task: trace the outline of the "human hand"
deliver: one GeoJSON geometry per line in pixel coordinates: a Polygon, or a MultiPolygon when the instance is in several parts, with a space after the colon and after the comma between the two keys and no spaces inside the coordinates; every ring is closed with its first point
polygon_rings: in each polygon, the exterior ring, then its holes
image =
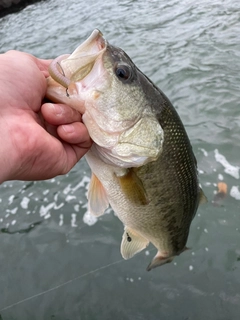
{"type": "Polygon", "coordinates": [[[81,114],[66,105],[47,103],[41,104],[46,92],[49,61],[39,59],[26,53],[15,51],[10,51],[4,54],[0,54],[0,135],[1,142],[0,149],[0,183],[7,180],[42,180],[51,178],[55,176],[67,173],[88,150],[92,143],[87,130],[81,120],[81,114]]]}

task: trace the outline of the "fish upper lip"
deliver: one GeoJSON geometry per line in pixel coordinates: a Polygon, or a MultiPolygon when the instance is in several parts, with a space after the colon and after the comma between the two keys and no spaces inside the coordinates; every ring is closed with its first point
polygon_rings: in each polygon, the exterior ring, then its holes
{"type": "Polygon", "coordinates": [[[85,40],[82,44],[78,46],[70,56],[66,59],[61,61],[61,66],[63,69],[66,78],[69,78],[71,81],[76,82],[80,81],[84,78],[91,72],[92,68],[96,61],[96,60],[100,59],[103,54],[106,50],[108,45],[107,41],[103,36],[101,32],[96,28],[89,37],[89,38],[85,40]]]}
{"type": "Polygon", "coordinates": [[[87,52],[86,51],[87,48],[92,46],[93,44],[94,46],[94,42],[96,42],[98,46],[98,48],[101,52],[101,50],[106,48],[107,46],[107,41],[103,36],[102,32],[98,29],[94,29],[94,30],[88,38],[76,49],[73,53],[78,50],[87,52]]]}

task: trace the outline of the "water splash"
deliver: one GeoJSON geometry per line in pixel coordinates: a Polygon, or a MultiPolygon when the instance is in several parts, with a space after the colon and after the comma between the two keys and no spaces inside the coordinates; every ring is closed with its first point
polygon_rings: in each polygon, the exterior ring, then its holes
{"type": "Polygon", "coordinates": [[[226,159],[225,156],[219,153],[218,149],[216,149],[214,150],[215,156],[216,161],[220,163],[224,168],[224,172],[232,176],[237,179],[239,179],[239,170],[240,168],[238,166],[234,166],[229,163],[226,159]]]}

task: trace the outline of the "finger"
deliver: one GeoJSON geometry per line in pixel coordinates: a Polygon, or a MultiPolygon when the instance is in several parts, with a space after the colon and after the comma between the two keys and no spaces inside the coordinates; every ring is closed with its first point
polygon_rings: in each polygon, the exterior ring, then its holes
{"type": "Polygon", "coordinates": [[[59,125],[68,124],[74,122],[81,121],[81,114],[77,111],[66,105],[62,104],[61,104],[46,103],[42,105],[41,112],[45,121],[46,121],[50,124],[55,125],[59,125]]]}
{"type": "Polygon", "coordinates": [[[39,69],[43,74],[45,77],[46,79],[49,75],[49,73],[48,69],[50,64],[52,60],[48,59],[50,60],[36,58],[36,60],[35,61],[39,69]]]}
{"type": "Polygon", "coordinates": [[[70,144],[78,145],[85,148],[89,148],[91,146],[92,142],[87,129],[85,125],[83,123],[79,122],[74,122],[74,123],[62,125],[57,128],[57,132],[60,138],[66,142],[70,144]]]}
{"type": "Polygon", "coordinates": [[[37,65],[38,65],[40,70],[42,71],[47,70],[52,61],[52,59],[41,59],[37,58],[37,65]]]}
{"type": "Polygon", "coordinates": [[[68,173],[79,160],[87,153],[90,148],[90,146],[85,146],[85,147],[77,145],[72,145],[65,143],[67,144],[63,144],[65,150],[67,161],[65,162],[65,166],[62,167],[60,174],[64,174],[68,173]]]}
{"type": "MultiPolygon", "coordinates": [[[[57,162],[54,167],[54,171],[55,172],[51,171],[51,176],[55,176],[61,174],[65,174],[69,172],[73,167],[88,151],[92,145],[92,141],[89,136],[88,132],[85,126],[81,123],[74,123],[70,125],[65,125],[65,127],[70,126],[74,127],[74,131],[66,129],[62,126],[58,127],[58,134],[61,140],[55,139],[54,143],[60,146],[61,151],[57,157],[57,162]],[[71,142],[77,142],[75,144],[71,142]],[[77,136],[76,138],[75,133],[77,136]]],[[[57,153],[54,154],[57,155],[57,153]]]]}
{"type": "Polygon", "coordinates": [[[38,66],[40,70],[43,74],[45,78],[46,78],[50,76],[49,73],[49,66],[52,60],[40,60],[40,63],[38,63],[38,66]]]}
{"type": "Polygon", "coordinates": [[[44,126],[46,130],[49,134],[53,136],[59,140],[59,137],[57,131],[57,126],[52,125],[47,123],[46,121],[44,126]]]}

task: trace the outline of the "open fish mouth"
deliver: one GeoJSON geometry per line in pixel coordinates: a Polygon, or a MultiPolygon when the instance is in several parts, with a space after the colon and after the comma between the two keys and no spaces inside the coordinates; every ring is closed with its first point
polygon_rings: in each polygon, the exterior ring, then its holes
{"type": "Polygon", "coordinates": [[[100,58],[106,50],[107,46],[107,42],[100,30],[95,29],[92,33],[87,40],[86,40],[70,55],[63,55],[53,60],[49,68],[49,74],[53,79],[64,87],[68,88],[72,82],[76,82],[80,81],[86,77],[91,71],[97,59],[101,59],[100,58]]]}
{"type": "Polygon", "coordinates": [[[94,65],[96,60],[106,51],[107,43],[102,34],[98,29],[95,29],[87,40],[82,43],[67,59],[63,60],[61,64],[68,78],[68,71],[70,80],[75,82],[80,81],[87,75],[89,74],[92,69],[94,65]]]}

